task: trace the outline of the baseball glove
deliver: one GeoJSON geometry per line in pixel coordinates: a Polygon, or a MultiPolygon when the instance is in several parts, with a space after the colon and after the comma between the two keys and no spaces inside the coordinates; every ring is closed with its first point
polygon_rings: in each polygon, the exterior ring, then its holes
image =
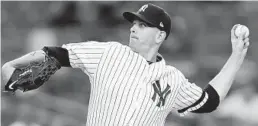
{"type": "Polygon", "coordinates": [[[61,66],[59,62],[53,57],[46,55],[44,61],[36,63],[31,63],[26,67],[18,69],[15,69],[15,70],[9,80],[5,86],[5,91],[8,92],[14,92],[18,89],[24,92],[36,89],[43,85],[50,77],[52,75],[59,69],[61,68],[61,66]]]}

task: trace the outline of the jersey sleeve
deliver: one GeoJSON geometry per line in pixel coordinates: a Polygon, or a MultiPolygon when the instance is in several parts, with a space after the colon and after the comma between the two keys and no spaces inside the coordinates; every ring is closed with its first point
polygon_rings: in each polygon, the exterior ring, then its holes
{"type": "Polygon", "coordinates": [[[195,111],[196,110],[203,106],[206,102],[208,98],[208,94],[201,88],[194,83],[189,82],[182,73],[178,70],[177,70],[175,75],[173,75],[177,77],[178,84],[178,88],[177,91],[173,108],[176,109],[180,116],[184,116],[185,115],[189,112],[195,111]]]}
{"type": "Polygon", "coordinates": [[[113,44],[115,43],[113,42],[101,42],[94,41],[90,41],[86,42],[72,43],[62,45],[62,48],[68,49],[69,61],[72,68],[79,68],[84,72],[90,77],[93,77],[94,73],[95,75],[96,70],[104,52],[113,44]]]}

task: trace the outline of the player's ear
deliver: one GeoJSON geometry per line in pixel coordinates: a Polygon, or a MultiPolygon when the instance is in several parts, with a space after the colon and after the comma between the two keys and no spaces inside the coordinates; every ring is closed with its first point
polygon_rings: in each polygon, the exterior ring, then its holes
{"type": "Polygon", "coordinates": [[[164,41],[166,37],[166,32],[164,31],[158,31],[156,38],[156,43],[158,44],[164,41]]]}

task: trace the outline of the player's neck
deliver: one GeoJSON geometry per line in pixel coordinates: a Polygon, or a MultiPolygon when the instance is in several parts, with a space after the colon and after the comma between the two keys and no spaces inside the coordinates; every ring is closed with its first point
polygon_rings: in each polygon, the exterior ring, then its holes
{"type": "Polygon", "coordinates": [[[158,53],[158,48],[152,48],[148,50],[143,52],[139,52],[140,54],[141,55],[148,61],[152,62],[156,62],[158,53]]]}

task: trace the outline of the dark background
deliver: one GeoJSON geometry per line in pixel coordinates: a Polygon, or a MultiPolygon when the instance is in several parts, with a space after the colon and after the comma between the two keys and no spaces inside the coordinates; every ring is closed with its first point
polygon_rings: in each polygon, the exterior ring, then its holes
{"type": "MultiPolygon", "coordinates": [[[[230,31],[233,25],[239,23],[248,26],[250,30],[250,46],[245,60],[225,101],[222,102],[217,111],[210,114],[199,115],[191,114],[185,117],[180,117],[174,110],[167,118],[166,126],[251,126],[258,125],[258,89],[257,79],[258,45],[258,2],[171,2],[157,2],[151,1],[167,10],[172,18],[172,32],[168,39],[161,47],[160,52],[165,58],[167,63],[174,66],[183,72],[189,81],[203,87],[217,74],[224,64],[231,53],[230,31]]],[[[81,2],[57,1],[59,2],[45,1],[35,2],[25,1],[13,2],[1,1],[1,61],[2,65],[6,62],[32,51],[40,49],[45,45],[56,46],[72,42],[80,42],[90,40],[103,41],[118,41],[124,44],[128,45],[130,24],[122,18],[122,12],[127,11],[136,11],[144,4],[149,2],[119,2],[115,1],[97,2],[85,1],[81,2]]],[[[18,92],[14,95],[1,93],[1,126],[85,126],[90,88],[88,77],[81,71],[77,69],[66,68],[62,68],[44,85],[40,89],[26,93],[18,92]]]]}

